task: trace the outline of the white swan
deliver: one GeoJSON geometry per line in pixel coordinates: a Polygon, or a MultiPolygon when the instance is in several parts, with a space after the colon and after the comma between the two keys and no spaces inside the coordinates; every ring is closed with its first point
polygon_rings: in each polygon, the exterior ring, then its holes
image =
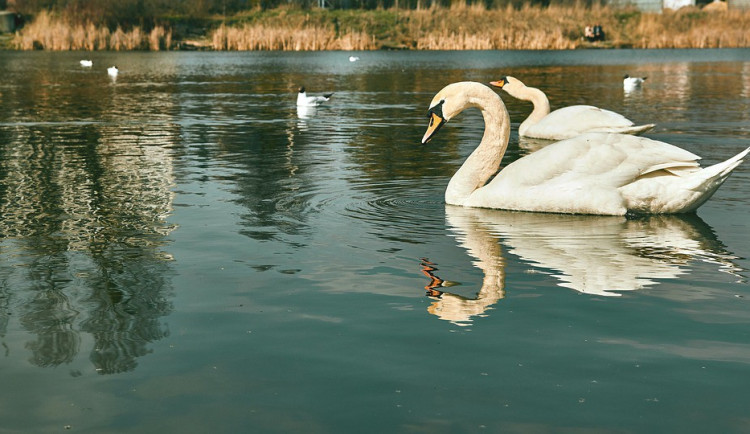
{"type": "Polygon", "coordinates": [[[92,67],[93,65],[93,61],[91,60],[80,60],[80,62],[79,62],[82,67],[92,67]]]}
{"type": "Polygon", "coordinates": [[[588,105],[577,105],[561,108],[551,112],[548,98],[541,90],[527,86],[519,80],[509,75],[489,84],[504,90],[513,97],[533,103],[534,109],[527,119],[519,125],[519,136],[527,137],[551,140],[560,140],[574,137],[587,132],[608,132],[628,134],[640,134],[653,128],[654,124],[637,125],[620,114],[611,111],[588,105]]]}
{"type": "Polygon", "coordinates": [[[298,106],[306,106],[310,107],[319,106],[328,101],[333,94],[334,93],[323,94],[323,96],[307,96],[306,92],[305,87],[301,87],[298,92],[297,103],[298,106]]]}
{"type": "Polygon", "coordinates": [[[631,77],[626,74],[623,79],[623,86],[625,90],[633,90],[641,87],[643,83],[648,77],[631,77]]]}
{"type": "Polygon", "coordinates": [[[119,70],[116,66],[112,66],[107,69],[108,75],[114,78],[115,77],[117,77],[119,70]]]}
{"type": "Polygon", "coordinates": [[[449,181],[445,194],[446,203],[459,206],[547,212],[610,215],[683,213],[694,211],[713,194],[748,153],[750,148],[723,162],[701,169],[697,161],[700,157],[673,145],[641,137],[606,133],[590,133],[552,144],[513,162],[497,173],[500,163],[508,145],[510,126],[509,115],[500,97],[487,86],[474,82],[461,82],[447,85],[432,100],[429,110],[430,123],[421,143],[429,141],[442,125],[468,107],[478,107],[483,114],[485,129],[481,142],[449,181]]]}

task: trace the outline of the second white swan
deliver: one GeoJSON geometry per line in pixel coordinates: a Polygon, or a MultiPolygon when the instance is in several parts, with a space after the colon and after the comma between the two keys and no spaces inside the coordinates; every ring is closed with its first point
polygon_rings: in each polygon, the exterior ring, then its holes
{"type": "Polygon", "coordinates": [[[560,140],[574,137],[587,132],[607,132],[629,134],[640,134],[653,128],[655,124],[634,125],[634,123],[620,114],[611,111],[588,105],[577,105],[565,107],[550,112],[550,103],[544,92],[536,88],[526,86],[522,81],[510,76],[506,76],[489,84],[502,89],[512,96],[519,99],[532,102],[534,107],[533,112],[519,125],[519,136],[524,137],[552,140],[560,140]]]}
{"type": "Polygon", "coordinates": [[[699,167],[699,157],[679,147],[646,138],[620,134],[591,133],[554,143],[509,164],[498,173],[499,166],[508,145],[510,128],[509,114],[500,97],[487,86],[474,82],[460,82],[447,85],[433,99],[429,107],[429,125],[421,143],[427,143],[443,125],[466,108],[475,107],[480,109],[484,119],[485,129],[481,142],[452,177],[446,189],[445,199],[448,204],[463,206],[528,211],[606,215],[683,213],[694,211],[716,191],[749,152],[750,148],[723,162],[704,168],[699,167]]]}

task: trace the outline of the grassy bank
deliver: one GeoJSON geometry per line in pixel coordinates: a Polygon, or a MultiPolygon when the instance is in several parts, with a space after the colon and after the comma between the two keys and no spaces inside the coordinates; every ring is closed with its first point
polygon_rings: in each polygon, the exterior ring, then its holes
{"type": "MultiPolygon", "coordinates": [[[[570,49],[593,46],[647,48],[709,48],[750,47],[750,15],[750,11],[732,10],[708,11],[689,7],[657,14],[595,6],[589,8],[583,7],[561,6],[487,9],[481,5],[458,4],[451,7],[436,7],[418,10],[308,10],[283,8],[265,11],[256,10],[243,12],[228,18],[223,17],[205,21],[205,29],[196,37],[173,37],[170,29],[160,26],[146,32],[137,27],[125,32],[118,28],[114,32],[89,24],[72,24],[43,12],[12,39],[12,46],[18,49],[84,50],[111,49],[171,49],[189,47],[217,50],[333,50],[413,49],[420,50],[503,49],[570,49]],[[584,25],[596,23],[602,25],[606,33],[606,41],[592,44],[582,39],[584,25]]],[[[178,25],[180,20],[172,20],[173,25],[178,25]]]]}

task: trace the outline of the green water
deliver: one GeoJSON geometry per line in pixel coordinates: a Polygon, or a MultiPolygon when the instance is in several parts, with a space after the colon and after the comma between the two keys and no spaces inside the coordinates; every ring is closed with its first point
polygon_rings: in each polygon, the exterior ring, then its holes
{"type": "MultiPolygon", "coordinates": [[[[487,81],[511,74],[546,91],[554,108],[583,102],[614,110],[639,123],[658,124],[647,136],[682,146],[714,164],[750,146],[750,50],[599,51],[566,52],[364,52],[352,63],[348,53],[0,53],[0,432],[342,432],[750,432],[750,191],[750,164],[743,165],[694,216],[635,219],[545,215],[445,208],[443,194],[447,181],[480,138],[483,126],[478,112],[466,111],[427,146],[420,145],[430,99],[447,83],[463,80],[487,81]],[[311,113],[298,113],[294,103],[300,84],[311,93],[336,92],[330,104],[311,113]],[[625,95],[620,82],[624,73],[649,77],[643,90],[625,95]],[[425,296],[435,279],[452,283],[439,298],[425,296]],[[105,71],[113,63],[121,70],[114,81],[105,71]],[[84,56],[95,61],[91,70],[78,66],[84,56]]],[[[520,141],[514,131],[531,107],[502,94],[514,123],[507,161],[531,152],[537,144],[520,141]]]]}

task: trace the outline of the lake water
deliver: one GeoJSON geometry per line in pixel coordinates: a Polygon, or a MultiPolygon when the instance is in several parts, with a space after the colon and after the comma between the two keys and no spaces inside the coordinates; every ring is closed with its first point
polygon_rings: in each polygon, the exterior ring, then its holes
{"type": "MultiPolygon", "coordinates": [[[[442,197],[449,178],[479,140],[483,127],[478,111],[465,111],[426,146],[421,145],[429,101],[446,84],[467,79],[485,82],[510,74],[546,91],[553,107],[587,103],[617,111],[638,123],[658,124],[647,136],[669,142],[703,156],[704,165],[724,160],[750,145],[750,50],[586,51],[562,52],[361,52],[359,62],[348,62],[349,53],[0,53],[0,432],[303,432],[307,433],[602,432],[750,432],[750,163],[743,164],[697,215],[639,218],[546,215],[446,208],[442,197]],[[294,101],[300,84],[312,94],[336,91],[331,103],[313,112],[298,113],[294,101]],[[623,74],[649,77],[643,89],[626,95],[621,87],[623,74]],[[116,80],[106,76],[111,63],[121,68],[116,80]],[[92,69],[78,66],[85,56],[94,60],[92,69]]],[[[531,107],[504,94],[514,127],[506,162],[527,154],[539,144],[518,140],[516,128],[531,107]]]]}

